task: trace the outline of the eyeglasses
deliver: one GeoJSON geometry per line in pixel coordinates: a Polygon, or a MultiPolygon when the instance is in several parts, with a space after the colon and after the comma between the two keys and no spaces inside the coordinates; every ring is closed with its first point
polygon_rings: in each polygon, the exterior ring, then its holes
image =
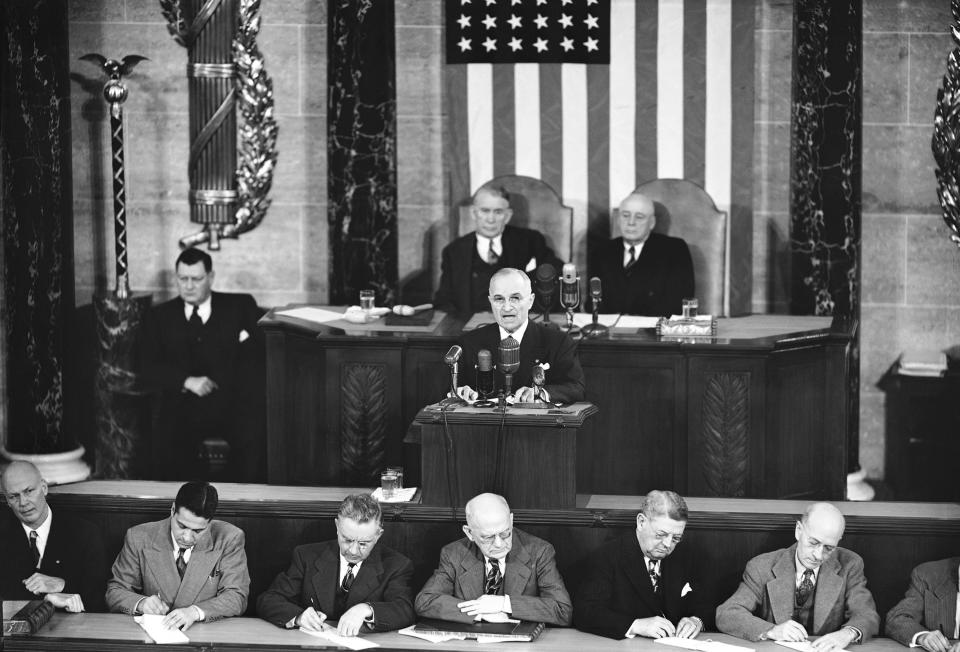
{"type": "Polygon", "coordinates": [[[339,528],[337,528],[338,539],[349,548],[353,547],[355,545],[361,550],[365,550],[376,543],[382,530],[378,533],[376,538],[368,540],[362,539],[350,539],[346,537],[340,532],[339,528]]]}
{"type": "Polygon", "coordinates": [[[504,217],[507,213],[509,209],[501,208],[497,208],[493,209],[488,207],[479,207],[475,209],[480,216],[485,217],[493,216],[499,218],[504,217]]]}
{"type": "Polygon", "coordinates": [[[508,303],[513,307],[516,307],[525,301],[527,297],[517,294],[507,297],[497,295],[489,298],[492,303],[499,308],[501,308],[508,303]]]}
{"type": "Polygon", "coordinates": [[[490,535],[482,535],[474,534],[477,540],[485,545],[492,545],[498,538],[502,541],[505,542],[512,537],[512,528],[509,528],[501,532],[490,535]]]}

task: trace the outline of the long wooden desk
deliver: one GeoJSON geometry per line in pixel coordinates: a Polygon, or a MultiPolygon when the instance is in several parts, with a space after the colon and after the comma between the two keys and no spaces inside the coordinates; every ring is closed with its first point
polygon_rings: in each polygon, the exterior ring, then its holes
{"type": "MultiPolygon", "coordinates": [[[[774,498],[809,497],[843,499],[848,465],[848,349],[851,331],[824,318],[759,315],[720,320],[718,338],[698,341],[660,338],[650,331],[614,332],[609,338],[579,341],[579,357],[586,375],[587,399],[600,410],[579,434],[577,445],[577,491],[596,494],[642,494],[654,488],[671,488],[684,495],[774,498]]],[[[268,470],[270,484],[319,485],[354,485],[371,483],[386,464],[404,464],[409,485],[418,481],[418,451],[404,453],[403,440],[419,409],[444,397],[450,377],[442,356],[461,332],[465,323],[447,316],[428,332],[347,331],[276,314],[276,308],[260,321],[266,333],[268,470]]],[[[463,361],[460,378],[470,381],[474,361],[463,361]]]]}
{"type": "MultiPolygon", "coordinates": [[[[57,613],[43,629],[32,637],[3,639],[3,652],[67,650],[103,652],[139,650],[152,651],[158,649],[130,616],[115,614],[77,614],[57,613]]],[[[228,650],[235,652],[246,650],[263,650],[344,649],[298,631],[281,629],[257,618],[232,618],[209,624],[199,623],[188,630],[189,644],[163,646],[165,650],[185,652],[228,650]]],[[[507,645],[512,652],[572,652],[626,650],[645,652],[663,652],[674,648],[657,644],[649,639],[613,640],[567,628],[549,628],[533,643],[512,642],[507,645]]],[[[381,650],[416,650],[502,652],[504,643],[479,643],[475,641],[450,641],[436,644],[392,632],[363,635],[365,639],[378,644],[381,650]]],[[[771,642],[754,643],[719,633],[703,633],[699,638],[747,647],[758,652],[781,652],[786,649],[771,642]]],[[[890,639],[878,638],[857,646],[858,652],[904,652],[909,649],[890,639]]]]}

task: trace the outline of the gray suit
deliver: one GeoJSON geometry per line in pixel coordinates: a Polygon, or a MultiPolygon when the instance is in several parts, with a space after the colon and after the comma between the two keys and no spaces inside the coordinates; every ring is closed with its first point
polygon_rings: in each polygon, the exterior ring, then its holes
{"type": "Polygon", "coordinates": [[[176,570],[169,516],[162,521],[147,523],[132,527],[127,531],[123,547],[112,567],[112,577],[107,583],[106,598],[109,611],[132,614],[140,598],[158,594],[172,609],[195,605],[203,611],[207,622],[225,617],[241,615],[246,609],[250,580],[244,546],[245,538],[242,530],[226,522],[211,520],[208,528],[198,539],[193,549],[182,580],[176,570]]]}
{"type": "MultiPolygon", "coordinates": [[[[773,626],[793,619],[796,584],[796,544],[788,548],[762,554],[748,561],[742,581],[734,594],[716,609],[716,624],[719,631],[756,642],[773,626]]],[[[879,629],[879,619],[873,597],[867,588],[862,557],[839,546],[830,558],[822,564],[817,576],[812,630],[809,634],[815,636],[827,634],[848,626],[859,629],[864,641],[877,634],[879,629]]]]}
{"type": "MultiPolygon", "coordinates": [[[[510,596],[513,618],[564,626],[570,625],[572,617],[572,602],[556,565],[554,547],[547,542],[513,527],[513,543],[506,559],[503,588],[504,594],[510,596]]],[[[485,563],[479,549],[466,537],[445,546],[441,552],[439,566],[416,597],[415,606],[417,614],[424,617],[472,623],[473,618],[461,612],[457,604],[484,595],[485,563]]]]}
{"type": "Polygon", "coordinates": [[[956,626],[956,614],[958,587],[958,568],[960,568],[960,556],[946,559],[924,563],[913,569],[905,597],[888,612],[886,622],[886,635],[905,645],[909,645],[914,635],[922,631],[940,631],[951,639],[956,626]]]}

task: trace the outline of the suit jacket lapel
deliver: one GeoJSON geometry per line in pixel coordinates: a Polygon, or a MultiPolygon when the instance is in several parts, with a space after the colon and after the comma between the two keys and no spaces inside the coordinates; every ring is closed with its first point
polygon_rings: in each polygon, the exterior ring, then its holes
{"type": "Polygon", "coordinates": [[[645,558],[635,535],[624,538],[623,547],[623,556],[628,560],[626,564],[628,578],[633,586],[639,600],[653,613],[659,613],[661,608],[654,592],[645,558]]]}
{"type": "Polygon", "coordinates": [[[367,601],[368,597],[372,594],[380,583],[380,579],[383,574],[383,567],[379,549],[375,546],[368,557],[363,562],[357,574],[348,596],[346,607],[348,608],[358,603],[367,601]]]}
{"type": "Polygon", "coordinates": [[[777,559],[772,569],[774,577],[767,585],[768,598],[773,617],[772,621],[778,623],[792,619],[795,599],[796,579],[795,552],[797,545],[793,545],[781,554],[777,559]]]}
{"type": "Polygon", "coordinates": [[[154,533],[150,548],[145,548],[146,572],[152,575],[153,583],[159,587],[161,599],[169,603],[174,603],[180,589],[181,581],[174,563],[174,553],[171,535],[171,528],[170,517],[158,524],[158,528],[154,533]]]}
{"type": "Polygon", "coordinates": [[[960,559],[954,559],[950,565],[950,571],[933,590],[940,602],[940,616],[945,636],[951,638],[956,627],[956,615],[958,584],[958,566],[960,566],[960,559]]]}
{"type": "MultiPolygon", "coordinates": [[[[175,602],[182,605],[196,604],[198,595],[210,577],[220,556],[213,549],[212,535],[208,533],[199,542],[195,544],[191,553],[189,562],[186,567],[184,575],[180,583],[175,602]]],[[[174,561],[174,570],[176,569],[174,561]]]]}
{"type": "Polygon", "coordinates": [[[530,564],[531,558],[526,548],[515,534],[515,544],[511,549],[506,558],[506,570],[504,578],[504,595],[523,595],[531,574],[530,564]]]}
{"type": "Polygon", "coordinates": [[[334,609],[335,594],[339,572],[339,549],[334,541],[333,544],[325,548],[314,563],[313,573],[310,579],[313,590],[313,595],[318,608],[326,614],[332,613],[334,609]]]}
{"type": "Polygon", "coordinates": [[[457,574],[458,590],[453,594],[464,596],[471,599],[484,593],[485,564],[475,545],[471,543],[467,544],[470,550],[468,554],[464,555],[460,562],[461,572],[457,574]]]}
{"type": "Polygon", "coordinates": [[[814,609],[814,632],[820,632],[833,607],[839,600],[843,601],[842,593],[844,589],[844,582],[839,573],[841,569],[836,557],[832,556],[822,564],[817,579],[814,609]]]}

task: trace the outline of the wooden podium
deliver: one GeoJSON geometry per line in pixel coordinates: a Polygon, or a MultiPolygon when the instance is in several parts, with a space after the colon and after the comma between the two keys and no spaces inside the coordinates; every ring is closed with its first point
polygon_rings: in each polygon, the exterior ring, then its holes
{"type": "Polygon", "coordinates": [[[421,448],[422,500],[424,504],[460,507],[476,494],[488,491],[503,494],[514,509],[568,509],[576,507],[576,476],[577,432],[587,418],[599,411],[592,403],[576,403],[562,408],[536,409],[508,407],[504,413],[497,408],[479,408],[463,405],[443,407],[439,404],[429,405],[417,414],[415,422],[419,427],[421,448]]]}

